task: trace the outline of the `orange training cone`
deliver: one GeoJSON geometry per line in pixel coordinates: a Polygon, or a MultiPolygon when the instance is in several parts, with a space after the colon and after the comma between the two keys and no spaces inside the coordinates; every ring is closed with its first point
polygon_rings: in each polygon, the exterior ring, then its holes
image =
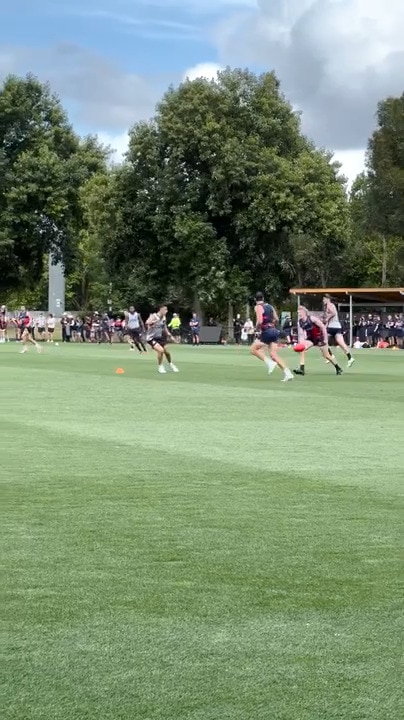
{"type": "Polygon", "coordinates": [[[124,374],[124,370],[121,368],[117,368],[116,370],[116,374],[124,374]]]}

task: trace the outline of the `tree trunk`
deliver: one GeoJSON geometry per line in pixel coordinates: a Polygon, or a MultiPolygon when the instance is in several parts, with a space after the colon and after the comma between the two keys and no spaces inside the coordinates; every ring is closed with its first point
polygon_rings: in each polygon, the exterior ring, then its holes
{"type": "Polygon", "coordinates": [[[203,315],[203,311],[202,304],[199,297],[195,293],[194,298],[193,307],[195,312],[199,318],[202,326],[204,320],[203,315]]]}
{"type": "Polygon", "coordinates": [[[234,317],[234,310],[233,305],[230,301],[228,304],[228,332],[229,338],[234,339],[234,327],[233,323],[234,317]]]}

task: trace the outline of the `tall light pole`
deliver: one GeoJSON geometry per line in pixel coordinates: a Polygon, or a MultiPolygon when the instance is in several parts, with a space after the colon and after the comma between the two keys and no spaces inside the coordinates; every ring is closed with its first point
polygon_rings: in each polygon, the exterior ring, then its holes
{"type": "Polygon", "coordinates": [[[54,316],[59,317],[65,312],[65,282],[64,269],[62,263],[52,264],[52,257],[49,253],[48,260],[49,277],[48,284],[48,312],[53,314],[54,316]]]}

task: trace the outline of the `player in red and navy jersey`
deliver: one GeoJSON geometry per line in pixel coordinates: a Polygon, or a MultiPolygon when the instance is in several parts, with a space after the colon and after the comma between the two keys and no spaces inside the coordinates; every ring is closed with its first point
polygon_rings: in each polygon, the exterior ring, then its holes
{"type": "Polygon", "coordinates": [[[27,342],[35,346],[38,353],[41,353],[41,348],[35,340],[32,333],[32,329],[34,325],[31,315],[23,307],[18,317],[18,323],[20,330],[20,340],[22,344],[22,348],[20,352],[23,353],[27,352],[27,342]]]}
{"type": "Polygon", "coordinates": [[[256,293],[256,305],[255,309],[257,338],[251,347],[251,353],[266,364],[268,369],[270,375],[277,366],[284,372],[283,382],[287,382],[293,379],[293,375],[278,354],[277,348],[280,332],[277,327],[279,320],[276,310],[272,305],[266,302],[262,293],[256,293]],[[267,348],[269,352],[269,358],[266,353],[267,348]]]}
{"type": "Polygon", "coordinates": [[[300,368],[293,371],[297,375],[305,375],[305,352],[314,347],[318,347],[324,358],[330,362],[335,369],[337,375],[342,375],[342,370],[334,358],[330,353],[328,349],[328,335],[327,328],[323,322],[318,318],[310,313],[302,304],[298,309],[298,346],[303,348],[300,352],[300,368]]]}

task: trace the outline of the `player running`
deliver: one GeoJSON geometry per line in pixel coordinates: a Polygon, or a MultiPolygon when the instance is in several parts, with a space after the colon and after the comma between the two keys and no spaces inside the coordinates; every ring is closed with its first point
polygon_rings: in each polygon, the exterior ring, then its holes
{"type": "MultiPolygon", "coordinates": [[[[349,369],[355,361],[350,352],[348,347],[345,342],[341,323],[339,319],[338,311],[330,296],[326,294],[323,298],[324,318],[325,325],[327,326],[328,335],[335,340],[336,344],[342,349],[346,356],[348,361],[347,365],[349,369]]],[[[329,348],[329,354],[332,354],[329,348]]]]}
{"type": "Polygon", "coordinates": [[[310,314],[305,307],[301,305],[298,309],[298,338],[299,344],[305,348],[300,353],[300,365],[299,369],[292,371],[297,375],[305,375],[305,352],[314,347],[319,347],[320,351],[325,359],[334,366],[337,375],[342,375],[342,370],[331,353],[328,348],[328,337],[327,328],[323,322],[315,316],[310,314]]]}
{"type": "Polygon", "coordinates": [[[130,350],[134,351],[135,346],[140,353],[148,351],[142,340],[142,334],[145,328],[140,313],[137,312],[134,306],[131,306],[128,313],[125,313],[126,323],[126,331],[129,337],[130,350]]]}
{"type": "Polygon", "coordinates": [[[278,314],[273,306],[265,302],[264,296],[260,291],[256,295],[255,317],[256,315],[256,330],[259,336],[252,345],[250,352],[259,359],[265,363],[268,369],[268,374],[272,373],[277,366],[283,371],[284,375],[281,382],[287,382],[293,380],[293,374],[283,361],[279,356],[277,350],[277,345],[280,333],[276,326],[279,321],[278,314]],[[270,357],[268,359],[265,350],[268,349],[270,357]]]}
{"type": "Polygon", "coordinates": [[[157,313],[152,313],[146,322],[147,331],[146,336],[147,341],[153,350],[157,353],[158,371],[161,375],[167,372],[163,362],[165,358],[172,372],[176,373],[179,372],[178,368],[173,364],[170,353],[166,347],[167,338],[173,340],[173,338],[167,327],[166,317],[168,309],[164,304],[158,309],[157,313]]]}
{"type": "Polygon", "coordinates": [[[34,345],[38,353],[40,353],[41,349],[39,345],[35,340],[33,336],[33,326],[34,328],[33,320],[29,313],[23,307],[20,313],[18,319],[20,330],[20,341],[22,344],[22,348],[19,352],[22,354],[27,352],[27,343],[34,345]]]}

